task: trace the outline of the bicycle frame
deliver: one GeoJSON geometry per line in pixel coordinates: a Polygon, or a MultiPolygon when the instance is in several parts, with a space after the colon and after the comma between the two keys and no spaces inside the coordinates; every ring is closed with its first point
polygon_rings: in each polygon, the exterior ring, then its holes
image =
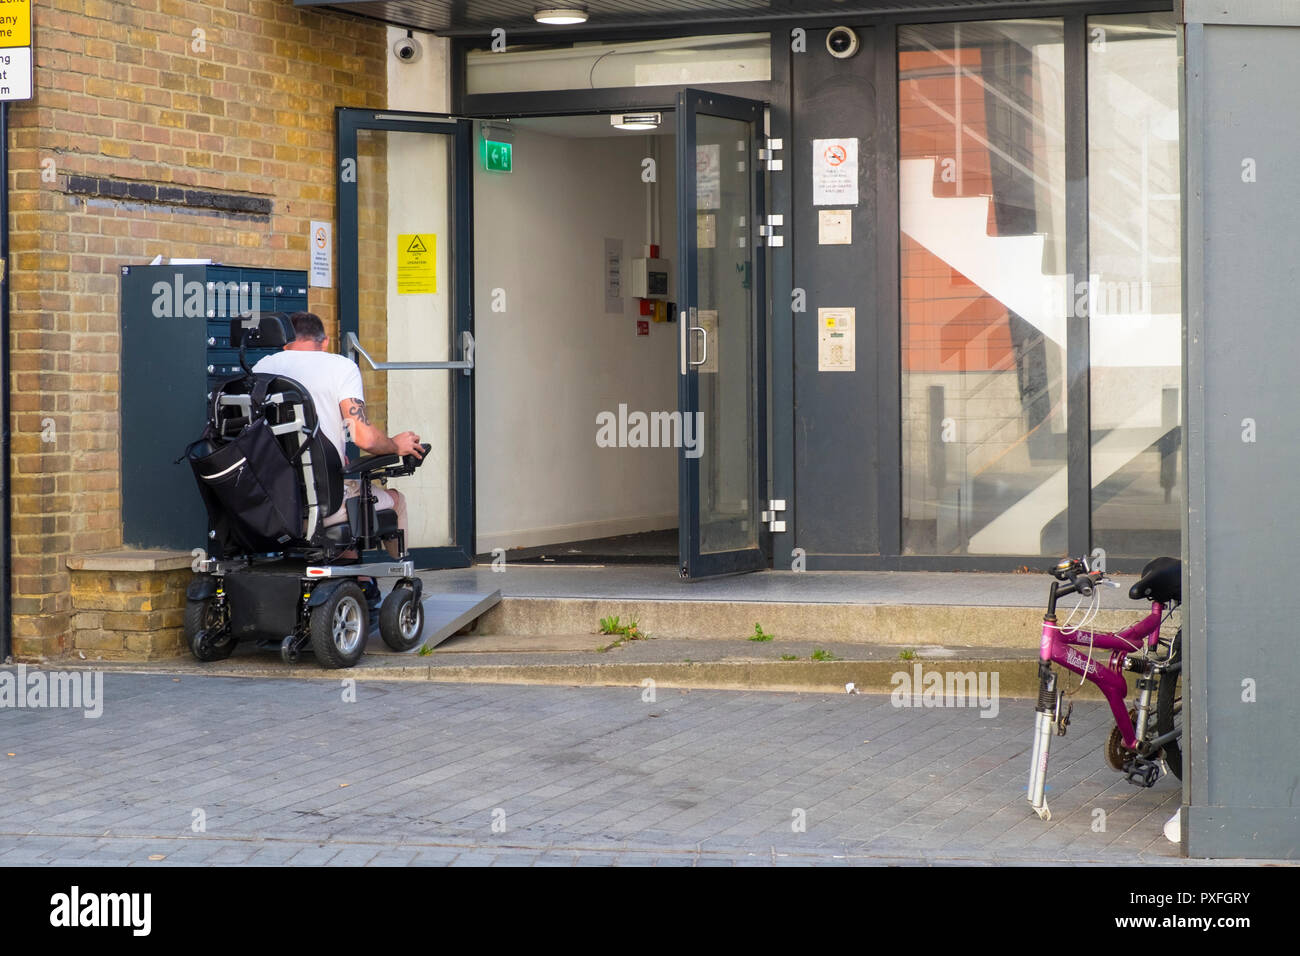
{"type": "Polygon", "coordinates": [[[1136,750],[1137,744],[1135,729],[1125,705],[1128,689],[1123,666],[1127,654],[1156,647],[1164,611],[1163,604],[1153,601],[1150,614],[1119,632],[1077,632],[1068,636],[1062,633],[1060,623],[1044,620],[1040,649],[1040,661],[1047,663],[1055,663],[1093,683],[1100,688],[1108,703],[1121,733],[1124,746],[1136,750]],[[1112,651],[1105,665],[1086,654],[1077,653],[1076,647],[1112,651]]]}
{"type": "MultiPolygon", "coordinates": [[[[1078,576],[1071,575],[1073,585],[1066,590],[1052,584],[1040,642],[1040,682],[1027,798],[1040,819],[1051,820],[1045,797],[1046,781],[1051,736],[1064,735],[1069,716],[1060,714],[1063,695],[1057,687],[1057,675],[1050,665],[1054,663],[1096,685],[1109,704],[1124,747],[1137,753],[1141,747],[1137,729],[1147,727],[1151,682],[1151,664],[1144,664],[1140,671],[1136,727],[1125,706],[1128,688],[1125,672],[1130,654],[1147,652],[1157,646],[1165,608],[1162,602],[1152,602],[1150,612],[1140,620],[1117,632],[1077,631],[1066,634],[1056,616],[1056,604],[1060,589],[1069,593],[1093,593],[1081,590],[1078,576]],[[1110,651],[1108,660],[1095,659],[1090,655],[1093,650],[1110,651]]],[[[1100,584],[1101,574],[1090,574],[1094,587],[1100,584]]]]}

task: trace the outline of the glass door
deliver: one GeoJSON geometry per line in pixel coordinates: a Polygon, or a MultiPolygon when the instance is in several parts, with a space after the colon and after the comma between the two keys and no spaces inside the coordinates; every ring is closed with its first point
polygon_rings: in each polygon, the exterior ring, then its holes
{"type": "Polygon", "coordinates": [[[412,476],[393,484],[407,499],[408,542],[419,568],[468,567],[473,556],[473,338],[472,334],[471,131],[469,122],[428,114],[342,109],[338,111],[339,281],[339,351],[355,358],[361,366],[368,418],[390,435],[411,429],[432,447],[423,464],[412,476]]]}
{"type": "Polygon", "coordinates": [[[765,107],[756,101],[688,89],[677,95],[677,159],[679,254],[679,404],[683,438],[679,455],[679,552],[682,577],[694,578],[759,569],[769,565],[760,513],[766,481],[765,352],[766,277],[759,219],[764,209],[763,172],[758,153],[765,107]]]}

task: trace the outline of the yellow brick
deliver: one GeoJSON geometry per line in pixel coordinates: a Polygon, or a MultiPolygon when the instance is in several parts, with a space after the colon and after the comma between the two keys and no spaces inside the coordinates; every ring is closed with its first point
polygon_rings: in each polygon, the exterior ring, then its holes
{"type": "Polygon", "coordinates": [[[124,639],[122,635],[108,631],[86,631],[75,634],[75,648],[80,650],[93,651],[104,651],[124,648],[124,639]]]}

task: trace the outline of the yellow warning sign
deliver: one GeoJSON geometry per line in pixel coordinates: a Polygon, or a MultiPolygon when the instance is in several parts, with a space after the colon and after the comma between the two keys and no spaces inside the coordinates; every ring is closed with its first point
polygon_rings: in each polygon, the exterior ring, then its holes
{"type": "Polygon", "coordinates": [[[14,47],[31,46],[31,0],[0,0],[0,47],[14,47]]]}
{"type": "Polygon", "coordinates": [[[436,234],[399,234],[397,248],[397,291],[399,295],[412,294],[431,294],[437,292],[436,262],[436,234]]]}

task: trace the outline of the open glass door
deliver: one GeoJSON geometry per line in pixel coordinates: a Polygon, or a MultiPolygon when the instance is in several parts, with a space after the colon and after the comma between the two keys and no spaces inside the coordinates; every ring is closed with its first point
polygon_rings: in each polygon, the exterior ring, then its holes
{"type": "Polygon", "coordinates": [[[390,435],[411,429],[432,447],[421,469],[393,486],[407,498],[409,544],[418,568],[469,567],[474,545],[473,456],[472,222],[470,205],[471,123],[435,115],[351,109],[338,109],[339,312],[339,352],[355,357],[361,366],[368,418],[390,435]]]}
{"type": "Polygon", "coordinates": [[[695,578],[768,567],[767,544],[760,519],[761,495],[766,486],[765,351],[766,278],[759,220],[764,210],[763,171],[758,152],[765,107],[760,102],[689,89],[677,95],[677,159],[679,254],[679,406],[683,422],[679,469],[679,551],[682,577],[695,578]]]}

